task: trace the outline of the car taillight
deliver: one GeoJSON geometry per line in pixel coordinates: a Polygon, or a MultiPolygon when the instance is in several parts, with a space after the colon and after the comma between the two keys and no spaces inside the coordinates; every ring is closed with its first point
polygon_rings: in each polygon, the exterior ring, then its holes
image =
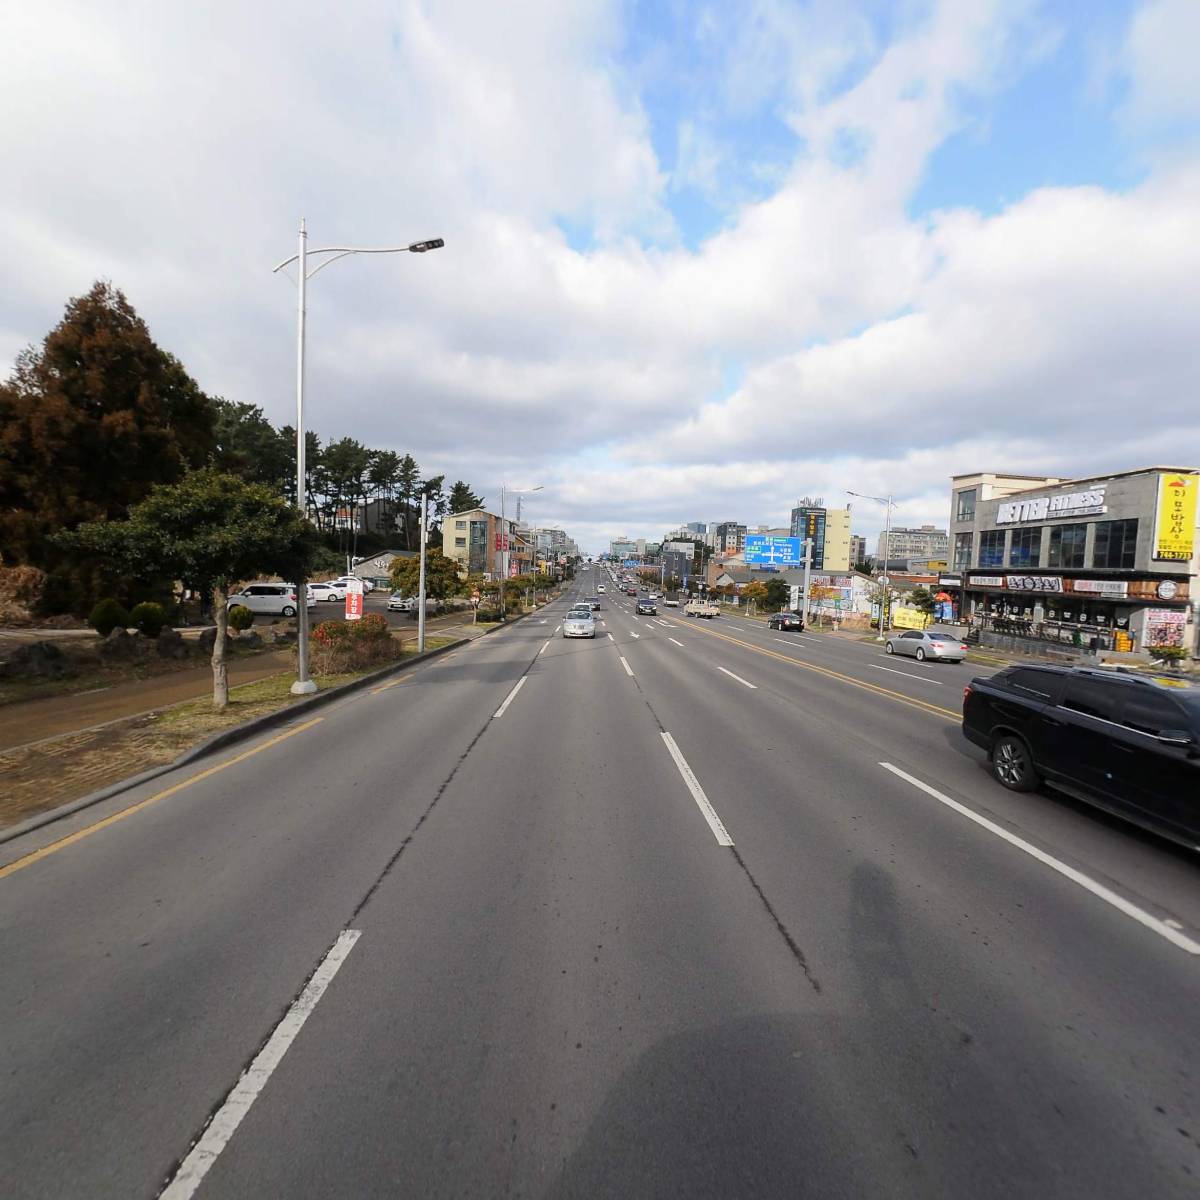
{"type": "Polygon", "coordinates": [[[971,689],[970,685],[965,685],[963,691],[963,698],[964,706],[971,693],[971,689]]]}
{"type": "Polygon", "coordinates": [[[934,648],[941,649],[945,648],[943,642],[938,641],[934,641],[930,643],[934,648]]]}

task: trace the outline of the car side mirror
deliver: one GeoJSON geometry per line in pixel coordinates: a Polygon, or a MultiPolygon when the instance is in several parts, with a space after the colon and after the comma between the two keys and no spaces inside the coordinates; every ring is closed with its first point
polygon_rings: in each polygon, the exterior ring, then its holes
{"type": "Polygon", "coordinates": [[[1194,737],[1189,731],[1182,729],[1167,729],[1162,731],[1157,735],[1157,740],[1163,744],[1184,747],[1193,745],[1195,741],[1194,737]]]}

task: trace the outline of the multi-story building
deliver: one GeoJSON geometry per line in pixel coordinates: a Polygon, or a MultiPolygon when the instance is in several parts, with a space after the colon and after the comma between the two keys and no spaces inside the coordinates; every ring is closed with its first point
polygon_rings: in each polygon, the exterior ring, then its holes
{"type": "Polygon", "coordinates": [[[821,498],[806,498],[790,511],[789,536],[812,540],[812,568],[843,573],[849,571],[852,561],[850,550],[850,530],[851,514],[849,509],[826,509],[821,498]]]}
{"type": "Polygon", "coordinates": [[[1156,466],[1078,479],[981,473],[953,477],[950,521],[954,550],[951,571],[941,575],[940,586],[960,592],[966,614],[1015,617],[1034,626],[1097,639],[1100,647],[1121,650],[1165,643],[1195,648],[1200,539],[1196,531],[1200,469],[1156,466]]]}
{"type": "Polygon", "coordinates": [[[728,521],[717,524],[715,531],[714,549],[719,553],[734,554],[744,552],[747,527],[734,521],[728,521]]]}
{"type": "Polygon", "coordinates": [[[515,520],[503,518],[480,508],[445,516],[442,523],[443,554],[457,562],[462,573],[483,575],[487,579],[499,578],[502,573],[503,552],[508,549],[509,574],[522,574],[533,568],[536,541],[531,530],[527,537],[519,533],[515,520]]]}
{"type": "Polygon", "coordinates": [[[865,561],[867,556],[867,542],[865,536],[855,535],[852,534],[850,538],[850,560],[852,566],[865,561]]]}
{"type": "Polygon", "coordinates": [[[949,536],[946,529],[939,529],[932,525],[924,525],[918,528],[893,527],[888,535],[885,530],[878,535],[877,556],[881,561],[887,558],[889,562],[897,560],[922,559],[946,560],[949,552],[949,536]],[[884,546],[885,538],[889,544],[886,551],[884,546]]]}
{"type": "Polygon", "coordinates": [[[613,558],[620,560],[636,557],[637,551],[636,541],[623,536],[610,541],[610,553],[613,558]]]}

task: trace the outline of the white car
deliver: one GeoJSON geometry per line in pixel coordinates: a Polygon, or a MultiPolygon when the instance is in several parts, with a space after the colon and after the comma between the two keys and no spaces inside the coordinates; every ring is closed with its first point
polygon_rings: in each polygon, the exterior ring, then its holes
{"type": "Polygon", "coordinates": [[[321,583],[313,583],[309,585],[310,593],[316,600],[321,601],[333,602],[344,601],[346,593],[345,584],[335,580],[321,583]]]}
{"type": "Polygon", "coordinates": [[[663,605],[666,607],[679,607],[679,600],[676,598],[667,598],[663,600],[663,605]]]}
{"type": "Polygon", "coordinates": [[[590,609],[571,609],[564,619],[562,627],[562,638],[571,638],[575,637],[596,638],[596,624],[590,609]]]}
{"type": "Polygon", "coordinates": [[[597,592],[602,593],[606,592],[606,585],[602,584],[597,584],[597,592]]]}
{"type": "Polygon", "coordinates": [[[415,607],[415,597],[404,597],[401,592],[397,591],[390,595],[386,606],[389,611],[412,611],[415,607]]]}
{"type": "Polygon", "coordinates": [[[354,576],[346,575],[333,582],[340,583],[344,585],[356,581],[362,584],[364,594],[369,594],[375,589],[375,585],[371,580],[354,576]]]}
{"type": "MultiPolygon", "coordinates": [[[[279,615],[290,617],[296,614],[297,608],[295,584],[285,583],[257,583],[248,585],[228,598],[227,607],[241,606],[256,614],[279,615]]],[[[314,605],[314,598],[310,590],[308,597],[308,608],[314,605]]]]}

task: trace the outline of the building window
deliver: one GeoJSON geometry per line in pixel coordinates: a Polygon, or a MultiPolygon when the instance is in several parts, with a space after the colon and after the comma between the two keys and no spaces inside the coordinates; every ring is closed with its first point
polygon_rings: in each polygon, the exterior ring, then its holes
{"type": "Polygon", "coordinates": [[[1063,568],[1083,568],[1085,559],[1086,526],[1082,524],[1051,527],[1050,532],[1048,562],[1048,567],[1063,568]]]}
{"type": "Polygon", "coordinates": [[[467,540],[465,536],[455,536],[455,547],[465,547],[467,544],[467,540]]]}
{"type": "Polygon", "coordinates": [[[974,520],[977,495],[977,489],[965,489],[956,493],[956,512],[955,521],[960,522],[968,522],[974,520]]]}
{"type": "Polygon", "coordinates": [[[1093,561],[1095,568],[1128,569],[1134,567],[1138,524],[1137,518],[1125,520],[1097,522],[1093,561]]]}
{"type": "Polygon", "coordinates": [[[1003,566],[1005,542],[1005,530],[990,530],[982,532],[980,541],[979,568],[1003,566]]]}
{"type": "Polygon", "coordinates": [[[953,569],[962,570],[970,568],[973,550],[973,533],[959,533],[955,535],[953,569]]]}
{"type": "Polygon", "coordinates": [[[1009,566],[1030,568],[1039,566],[1042,527],[1013,529],[1012,533],[1009,557],[1009,566]]]}
{"type": "Polygon", "coordinates": [[[466,529],[467,522],[464,520],[455,520],[455,529],[466,529]]]}

